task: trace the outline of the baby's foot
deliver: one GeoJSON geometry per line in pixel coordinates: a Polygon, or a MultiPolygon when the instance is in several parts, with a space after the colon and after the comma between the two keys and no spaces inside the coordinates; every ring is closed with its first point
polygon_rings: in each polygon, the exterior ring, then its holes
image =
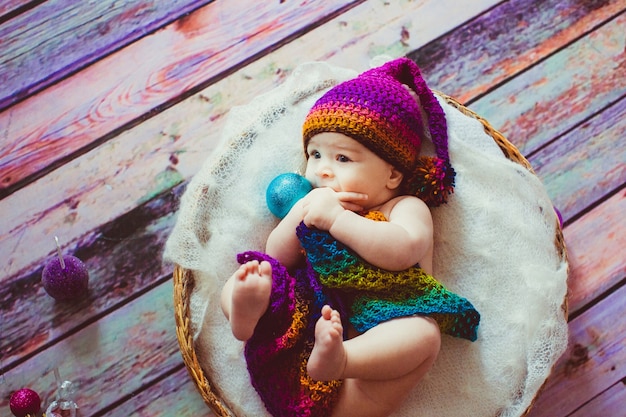
{"type": "Polygon", "coordinates": [[[233,334],[238,340],[245,341],[251,337],[259,320],[268,308],[272,284],[272,272],[271,265],[267,262],[250,261],[242,265],[234,274],[230,315],[229,319],[233,334]]]}
{"type": "Polygon", "coordinates": [[[343,328],[338,311],[332,309],[328,306],[324,306],[322,310],[322,315],[316,324],[315,333],[315,343],[307,365],[307,371],[312,379],[320,381],[327,381],[341,378],[345,368],[347,356],[343,343],[343,328]]]}

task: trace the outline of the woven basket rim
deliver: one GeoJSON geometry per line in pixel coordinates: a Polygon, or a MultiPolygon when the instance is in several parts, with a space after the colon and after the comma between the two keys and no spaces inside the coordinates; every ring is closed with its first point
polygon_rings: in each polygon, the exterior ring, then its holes
{"type": "MultiPolygon", "coordinates": [[[[210,379],[200,363],[194,345],[191,324],[189,300],[194,284],[193,271],[175,265],[173,273],[174,289],[174,308],[176,327],[176,333],[183,361],[189,373],[204,401],[218,417],[237,417],[230,407],[221,397],[218,386],[210,379]]],[[[513,144],[509,141],[485,119],[463,105],[455,99],[438,91],[434,91],[450,105],[465,115],[474,118],[482,123],[485,131],[497,144],[506,158],[521,165],[534,175],[536,175],[530,163],[513,144]]],[[[567,262],[567,253],[561,225],[557,222],[554,243],[561,260],[567,262]]],[[[539,389],[523,416],[529,415],[535,401],[545,385],[545,381],[543,386],[539,389]]],[[[562,306],[563,314],[567,320],[568,314],[568,297],[566,293],[562,306]]]]}

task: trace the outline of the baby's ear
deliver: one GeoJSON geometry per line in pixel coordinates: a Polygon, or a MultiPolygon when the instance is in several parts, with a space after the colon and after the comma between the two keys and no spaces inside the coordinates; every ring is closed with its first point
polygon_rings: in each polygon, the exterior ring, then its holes
{"type": "Polygon", "coordinates": [[[404,174],[396,168],[392,167],[391,170],[387,185],[389,189],[395,189],[399,188],[401,184],[404,177],[404,174]]]}

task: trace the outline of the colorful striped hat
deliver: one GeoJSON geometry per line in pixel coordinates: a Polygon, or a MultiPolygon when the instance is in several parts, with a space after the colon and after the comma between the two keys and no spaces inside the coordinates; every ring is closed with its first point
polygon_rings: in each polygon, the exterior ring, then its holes
{"type": "Polygon", "coordinates": [[[344,134],[360,142],[399,170],[404,174],[403,187],[406,194],[415,194],[432,207],[446,202],[447,196],[453,192],[455,172],[449,163],[447,125],[443,110],[422,77],[418,66],[408,58],[400,58],[365,72],[353,79],[334,86],[317,101],[307,115],[303,127],[303,137],[305,150],[310,139],[317,134],[324,132],[336,132],[344,134]],[[422,140],[431,137],[437,157],[420,156],[422,140]]]}

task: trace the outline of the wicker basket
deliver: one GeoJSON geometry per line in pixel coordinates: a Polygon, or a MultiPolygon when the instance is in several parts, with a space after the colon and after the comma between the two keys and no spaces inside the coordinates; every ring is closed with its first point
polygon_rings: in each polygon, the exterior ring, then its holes
{"type": "MultiPolygon", "coordinates": [[[[189,373],[206,404],[210,407],[217,416],[222,417],[236,416],[222,398],[217,385],[204,370],[199,362],[194,346],[191,330],[189,300],[194,284],[194,276],[192,271],[176,266],[173,273],[174,285],[174,298],[176,329],[177,336],[183,360],[189,373]]],[[[437,92],[439,96],[446,100],[446,102],[466,115],[474,118],[481,122],[486,133],[492,138],[502,151],[506,158],[521,165],[534,174],[532,167],[516,147],[509,142],[504,136],[490,125],[487,121],[452,98],[444,94],[437,92]]],[[[567,255],[561,227],[557,223],[556,234],[554,240],[554,244],[561,260],[567,262],[567,255]]],[[[567,296],[563,301],[563,314],[567,317],[568,311],[567,296]]],[[[532,407],[532,403],[524,414],[527,415],[532,407]]]]}

